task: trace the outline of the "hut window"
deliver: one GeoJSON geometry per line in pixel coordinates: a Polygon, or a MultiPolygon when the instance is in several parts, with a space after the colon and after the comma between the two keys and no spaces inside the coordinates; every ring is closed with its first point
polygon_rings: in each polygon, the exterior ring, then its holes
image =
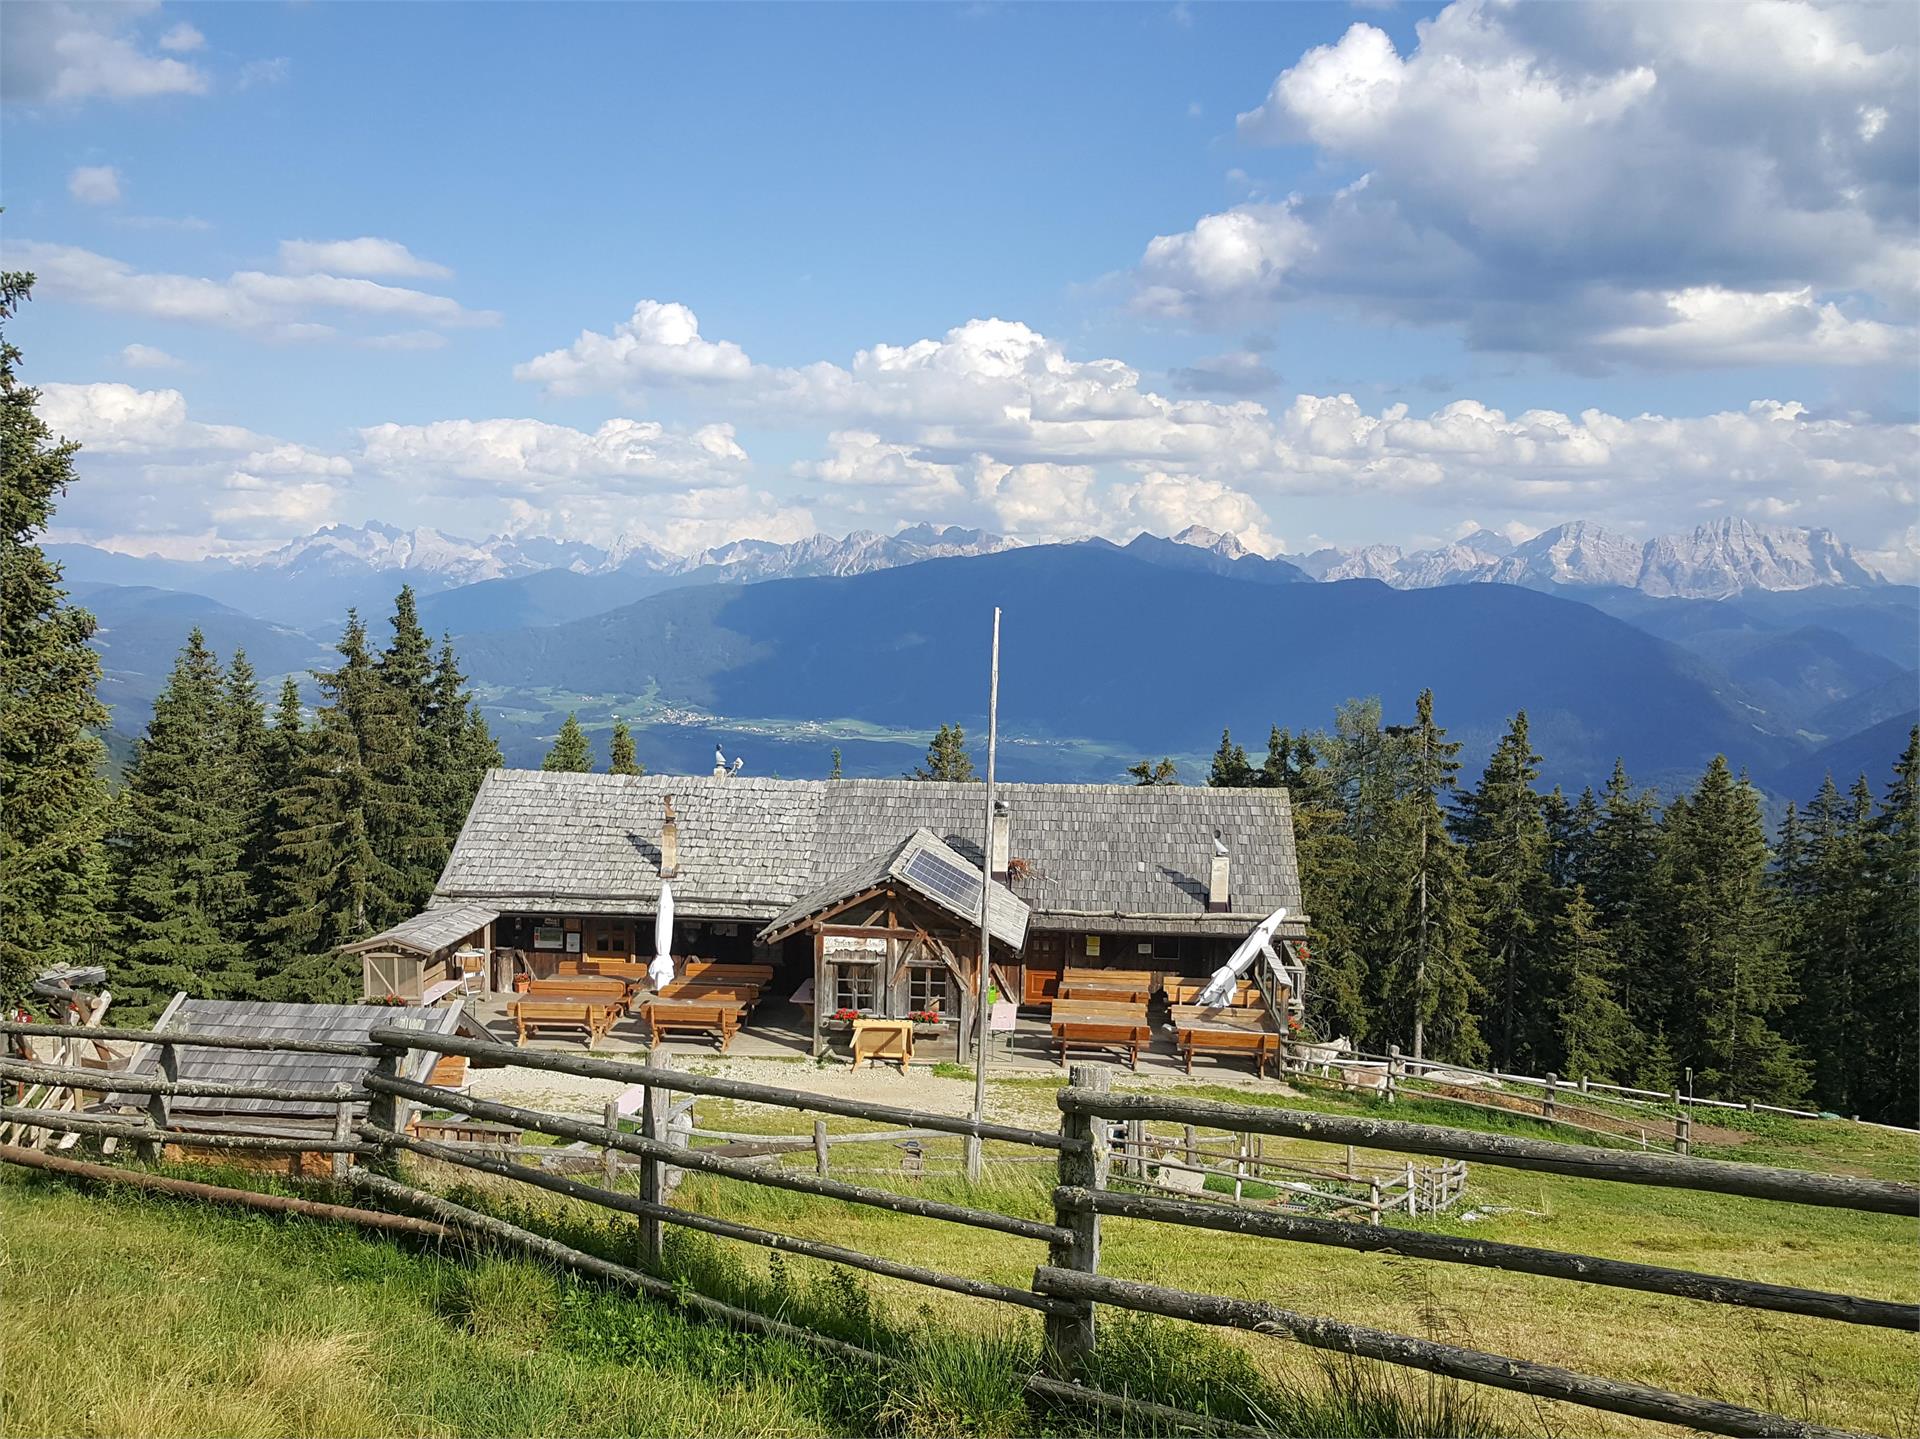
{"type": "Polygon", "coordinates": [[[950,975],[944,965],[914,965],[909,967],[907,996],[909,1011],[947,1011],[951,999],[950,975]]]}
{"type": "Polygon", "coordinates": [[[876,1007],[878,966],[871,964],[842,964],[835,966],[833,988],[835,1009],[870,1010],[876,1007]]]}
{"type": "Polygon", "coordinates": [[[623,956],[631,953],[630,925],[627,921],[615,919],[593,919],[588,922],[588,953],[597,956],[623,956]]]}

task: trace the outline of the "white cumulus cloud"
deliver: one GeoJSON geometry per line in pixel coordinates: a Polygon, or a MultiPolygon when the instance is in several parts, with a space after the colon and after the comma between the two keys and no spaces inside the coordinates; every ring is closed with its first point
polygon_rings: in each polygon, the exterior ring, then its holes
{"type": "Polygon", "coordinates": [[[110,165],[76,167],[69,175],[67,186],[70,196],[81,203],[93,205],[108,205],[118,202],[121,197],[121,181],[117,170],[110,165]]]}
{"type": "Polygon", "coordinates": [[[329,241],[285,240],[278,246],[282,271],[295,275],[323,273],[363,277],[450,278],[453,273],[446,266],[414,256],[406,245],[394,240],[370,236],[353,239],[329,241]]]}
{"type": "MultiPolygon", "coordinates": [[[[170,95],[201,95],[208,90],[207,74],[192,64],[147,50],[138,29],[141,19],[158,8],[151,0],[125,0],[121,3],[67,3],[63,0],[35,0],[0,6],[0,92],[7,101],[20,103],[77,102],[93,99],[134,100],[170,95]]],[[[184,47],[165,43],[181,29],[177,26],[159,41],[163,49],[178,50],[184,47]]]]}
{"type": "Polygon", "coordinates": [[[735,343],[710,341],[701,336],[697,317],[686,305],[642,299],[629,318],[616,325],[610,335],[585,330],[568,348],[549,352],[515,367],[516,378],[540,384],[557,394],[626,393],[663,383],[746,379],[752,366],[743,350],[735,343]]]}
{"type": "Polygon", "coordinates": [[[183,367],[184,362],[164,349],[136,342],[124,346],[119,354],[122,362],[130,368],[141,369],[178,369],[183,367]]]}

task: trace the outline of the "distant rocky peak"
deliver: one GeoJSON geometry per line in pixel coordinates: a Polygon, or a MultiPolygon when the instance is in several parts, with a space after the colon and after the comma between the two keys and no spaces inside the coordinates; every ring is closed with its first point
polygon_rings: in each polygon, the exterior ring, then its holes
{"type": "Polygon", "coordinates": [[[1230,560],[1238,559],[1251,553],[1233,532],[1219,532],[1200,524],[1193,524],[1170,537],[1173,542],[1208,551],[1230,560]]]}

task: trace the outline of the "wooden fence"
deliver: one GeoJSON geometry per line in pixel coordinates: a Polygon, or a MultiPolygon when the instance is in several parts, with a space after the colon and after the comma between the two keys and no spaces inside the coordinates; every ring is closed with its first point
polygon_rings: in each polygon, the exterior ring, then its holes
{"type": "MultiPolygon", "coordinates": [[[[1442,1161],[1433,1171],[1464,1181],[1467,1163],[1906,1216],[1920,1212],[1920,1186],[1457,1130],[1449,1127],[1111,1091],[1109,1069],[1078,1064],[1056,1098],[1062,1119],[1056,1131],[1021,1127],[682,1072],[635,1062],[382,1027],[354,1051],[376,1058],[355,1097],[368,1103],[366,1121],[327,1142],[357,1162],[344,1177],[369,1197],[443,1225],[516,1245],[558,1263],[721,1320],[876,1363],[877,1354],[686,1290],[656,1274],[666,1224],[1040,1314],[1048,1372],[1031,1376],[1030,1393],[1105,1407],[1138,1420],[1217,1430],[1218,1422],[1085,1386],[1102,1305],[1290,1337],[1312,1346],[1495,1387],[1723,1434],[1820,1436],[1838,1433],[1803,1420],[1286,1310],[1263,1301],[1185,1291],[1101,1273],[1101,1223],[1116,1220],[1235,1233],[1250,1243],[1286,1241],[1507,1271],[1909,1332],[1920,1326],[1920,1306],[1478,1239],[1114,1188],[1147,1147],[1150,1122],[1250,1136],[1314,1141],[1442,1161]],[[1047,1247],[1027,1287],[931,1269],[908,1260],[760,1228],[668,1203],[671,1175],[699,1173],[988,1231],[1047,1247]],[[1055,1165],[1051,1218],[1040,1219],[834,1178],[826,1158],[833,1143],[893,1142],[899,1133],[1009,1145],[1055,1165]],[[624,1214],[638,1222],[640,1265],[617,1264],[406,1183],[399,1161],[408,1155],[509,1181],[624,1214]],[[640,1086],[636,1133],[613,1104],[596,1120],[552,1114],[403,1078],[409,1049],[640,1086]],[[831,1135],[815,1121],[813,1173],[693,1145],[668,1114],[691,1097],[733,1100],[894,1127],[892,1133],[831,1135]],[[409,1130],[412,1107],[585,1145],[604,1159],[599,1183],[522,1164],[493,1143],[446,1143],[409,1130]]],[[[148,1155],[165,1143],[227,1141],[243,1149],[262,1135],[184,1135],[167,1125],[166,1097],[251,1094],[346,1104],[349,1097],[251,1085],[192,1084],[165,1077],[87,1076],[89,1088],[151,1097],[146,1119],[1,1107],[0,1120],[111,1141],[134,1139],[148,1155]]],[[[301,1050],[300,1042],[147,1034],[147,1043],[301,1050]]],[[[3,1061],[0,1076],[21,1083],[64,1083],[56,1067],[3,1061]]],[[[1240,1158],[1265,1160],[1249,1139],[1241,1140],[1240,1158]]]]}

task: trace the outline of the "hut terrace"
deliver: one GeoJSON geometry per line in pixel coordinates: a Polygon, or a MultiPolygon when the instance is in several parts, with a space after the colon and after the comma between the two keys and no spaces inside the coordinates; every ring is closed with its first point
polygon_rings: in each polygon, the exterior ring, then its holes
{"type": "Polygon", "coordinates": [[[1209,974],[1260,919],[1282,905],[1290,912],[1279,936],[1295,956],[1305,931],[1287,792],[1167,786],[1008,784],[998,787],[988,855],[982,856],[985,791],[979,783],[867,779],[785,780],[736,776],[629,776],[495,769],[484,780],[426,912],[351,948],[363,956],[368,994],[426,1001],[430,991],[508,989],[518,974],[574,973],[587,961],[644,961],[653,954],[653,924],[664,880],[673,886],[676,956],[773,966],[775,992],[813,1005],[816,1053],[820,1015],[848,1009],[895,1016],[934,1009],[968,1023],[979,957],[979,901],[983,867],[990,872],[990,978],[1003,995],[1024,1006],[1048,1004],[1065,969],[1114,967],[1195,976],[1209,974]]]}

